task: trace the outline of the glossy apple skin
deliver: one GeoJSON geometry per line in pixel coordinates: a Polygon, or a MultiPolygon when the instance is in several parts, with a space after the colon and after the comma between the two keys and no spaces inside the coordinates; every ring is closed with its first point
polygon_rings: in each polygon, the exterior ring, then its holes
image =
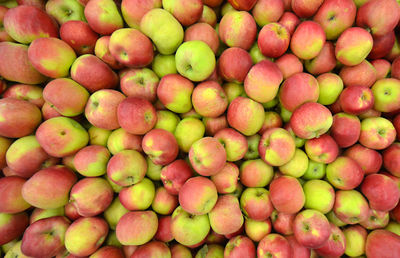
{"type": "Polygon", "coordinates": [[[147,132],[142,141],[142,146],[143,150],[152,160],[154,164],[159,165],[166,165],[170,163],[175,160],[177,156],[179,151],[179,147],[176,139],[173,134],[163,129],[152,129],[151,131],[147,132]]]}
{"type": "Polygon", "coordinates": [[[233,47],[227,49],[223,51],[218,60],[217,69],[218,67],[218,74],[226,81],[231,82],[242,83],[245,79],[248,72],[253,64],[251,57],[249,53],[243,49],[238,47],[233,47]],[[241,60],[238,62],[233,60],[241,60]]]}
{"type": "Polygon", "coordinates": [[[200,115],[204,117],[208,117],[215,118],[221,116],[225,111],[228,105],[228,100],[226,95],[223,89],[220,84],[214,81],[207,81],[201,83],[197,85],[193,91],[192,96],[192,102],[194,110],[200,115]]]}
{"type": "Polygon", "coordinates": [[[307,60],[314,58],[319,54],[326,40],[326,36],[324,31],[322,27],[318,23],[311,21],[304,21],[298,25],[295,31],[291,37],[290,48],[294,54],[298,57],[302,59],[307,60]]]}
{"type": "Polygon", "coordinates": [[[261,52],[265,56],[275,58],[282,56],[286,51],[288,49],[290,41],[290,33],[285,26],[278,23],[269,23],[262,28],[259,34],[258,39],[258,46],[261,52]]]}
{"type": "Polygon", "coordinates": [[[271,182],[270,187],[270,197],[273,205],[279,212],[290,213],[288,214],[296,213],[301,210],[305,202],[305,198],[303,190],[300,184],[296,178],[288,176],[282,176],[275,179],[271,182]]]}
{"type": "Polygon", "coordinates": [[[60,38],[65,42],[71,46],[78,55],[89,54],[93,54],[95,47],[97,41],[99,37],[99,35],[91,29],[89,25],[85,21],[70,20],[70,21],[63,23],[60,29],[60,38]]]}
{"type": "Polygon", "coordinates": [[[366,241],[365,250],[365,254],[369,257],[377,258],[380,257],[387,257],[396,256],[400,251],[400,236],[397,235],[389,231],[380,229],[379,230],[375,230],[369,233],[366,241]]]}

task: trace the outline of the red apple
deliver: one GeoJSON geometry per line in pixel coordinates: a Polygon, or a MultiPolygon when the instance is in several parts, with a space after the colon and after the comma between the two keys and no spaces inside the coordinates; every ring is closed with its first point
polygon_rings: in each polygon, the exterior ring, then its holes
{"type": "Polygon", "coordinates": [[[226,81],[231,82],[242,83],[245,79],[248,72],[253,64],[250,54],[246,51],[241,48],[236,47],[232,47],[227,49],[223,51],[218,60],[218,74],[226,81]]]}
{"type": "Polygon", "coordinates": [[[258,38],[258,46],[262,54],[267,57],[276,58],[281,56],[285,53],[289,46],[290,40],[290,33],[286,27],[278,23],[269,23],[263,27],[259,33],[258,38]]]}

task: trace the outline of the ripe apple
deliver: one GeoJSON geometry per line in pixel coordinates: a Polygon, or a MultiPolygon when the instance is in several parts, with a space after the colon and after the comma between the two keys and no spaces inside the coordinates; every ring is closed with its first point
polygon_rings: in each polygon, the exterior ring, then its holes
{"type": "Polygon", "coordinates": [[[292,54],[288,53],[287,53],[275,60],[275,63],[281,71],[284,80],[285,80],[295,74],[303,72],[303,64],[298,57],[292,54]]]}
{"type": "Polygon", "coordinates": [[[361,256],[361,255],[365,254],[365,246],[368,232],[362,226],[358,225],[353,225],[355,226],[351,226],[344,228],[343,233],[345,237],[346,243],[345,254],[351,257],[361,256]]]}
{"type": "Polygon", "coordinates": [[[336,192],[335,201],[334,205],[333,210],[336,216],[342,221],[348,224],[356,224],[367,219],[369,211],[369,207],[367,202],[365,198],[362,194],[355,190],[340,190],[336,192]]]}
{"type": "Polygon", "coordinates": [[[382,117],[370,117],[362,120],[361,125],[361,129],[359,141],[363,146],[376,150],[384,149],[391,145],[395,141],[396,135],[396,131],[392,123],[388,120],[382,117]]]}
{"type": "Polygon", "coordinates": [[[284,12],[284,4],[282,0],[260,0],[258,1],[257,1],[252,10],[252,14],[255,20],[260,27],[262,27],[268,24],[273,22],[277,22],[282,16],[284,12]]]}
{"type": "Polygon", "coordinates": [[[68,1],[52,0],[46,2],[45,7],[46,12],[51,16],[61,25],[66,22],[70,20],[80,20],[84,21],[85,20],[84,11],[84,6],[78,1],[70,0],[68,1]]]}
{"type": "Polygon", "coordinates": [[[120,243],[124,245],[142,245],[148,242],[153,238],[157,231],[158,225],[158,219],[156,214],[152,211],[134,211],[124,214],[118,222],[116,228],[116,232],[117,238],[120,243]]]}
{"type": "Polygon", "coordinates": [[[184,26],[189,26],[195,23],[199,20],[202,15],[203,9],[203,4],[201,0],[166,0],[162,0],[162,4],[163,8],[169,12],[184,26]]]}
{"type": "Polygon", "coordinates": [[[242,184],[248,187],[265,187],[270,183],[274,176],[274,172],[273,167],[264,162],[262,159],[251,159],[253,160],[248,160],[242,163],[240,167],[240,173],[239,177],[242,184]]]}
{"type": "Polygon", "coordinates": [[[309,180],[303,185],[303,189],[305,197],[305,202],[304,207],[307,209],[313,209],[325,214],[332,210],[334,204],[335,198],[335,193],[333,188],[328,182],[321,180],[309,180]]]}
{"type": "Polygon", "coordinates": [[[241,235],[234,237],[229,240],[225,247],[224,253],[224,257],[231,258],[247,257],[251,258],[255,258],[256,254],[256,250],[254,244],[248,237],[241,235]]]}
{"type": "Polygon", "coordinates": [[[95,46],[99,36],[96,32],[94,32],[86,22],[78,20],[71,20],[62,24],[60,28],[60,38],[69,45],[73,48],[78,55],[89,54],[94,53],[95,46]]]}
{"type": "Polygon", "coordinates": [[[111,0],[90,0],[85,6],[84,13],[90,27],[96,32],[102,35],[110,35],[115,31],[123,27],[123,20],[118,10],[117,6],[115,2],[111,0]]]}
{"type": "MultiPolygon", "coordinates": [[[[313,59],[319,54],[322,49],[326,39],[325,33],[322,27],[318,23],[311,21],[304,21],[298,25],[296,29],[291,38],[290,48],[295,55],[300,58],[306,60],[313,59]]],[[[292,3],[296,1],[301,1],[299,0],[293,0],[292,3]]]]}
{"type": "Polygon", "coordinates": [[[233,233],[237,231],[243,226],[244,220],[240,207],[239,201],[237,197],[227,194],[229,195],[223,195],[219,196],[217,201],[212,209],[208,215],[210,221],[210,225],[214,232],[220,234],[224,234],[224,235],[233,233]]]}
{"type": "Polygon", "coordinates": [[[271,182],[269,190],[270,190],[270,197],[273,205],[277,211],[291,214],[299,212],[303,208],[305,201],[305,196],[302,188],[299,182],[296,178],[288,176],[282,176],[275,179],[271,182]]]}
{"type": "Polygon", "coordinates": [[[149,208],[154,200],[155,194],[155,187],[153,182],[149,178],[144,178],[140,182],[128,187],[122,189],[119,194],[119,198],[122,205],[127,209],[131,211],[141,210],[145,210],[149,208]]]}
{"type": "Polygon", "coordinates": [[[286,238],[278,234],[272,233],[267,235],[260,241],[258,246],[257,247],[257,256],[260,257],[266,256],[279,257],[279,256],[284,257],[291,257],[293,253],[291,252],[293,252],[289,243],[286,238]]]}

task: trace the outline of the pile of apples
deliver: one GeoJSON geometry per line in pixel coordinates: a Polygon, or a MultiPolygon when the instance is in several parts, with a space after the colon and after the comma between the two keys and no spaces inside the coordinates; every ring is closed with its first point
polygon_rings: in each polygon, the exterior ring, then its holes
{"type": "Polygon", "coordinates": [[[144,258],[195,257],[201,258],[304,257],[341,257],[400,258],[400,2],[392,0],[121,0],[0,0],[0,197],[0,255],[9,258],[38,257],[144,258]]]}

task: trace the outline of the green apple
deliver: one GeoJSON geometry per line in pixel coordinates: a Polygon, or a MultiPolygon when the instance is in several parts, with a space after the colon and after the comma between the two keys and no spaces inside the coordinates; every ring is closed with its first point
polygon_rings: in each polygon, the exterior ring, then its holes
{"type": "Polygon", "coordinates": [[[395,221],[390,221],[386,227],[384,228],[387,230],[396,234],[400,236],[400,223],[399,223],[395,221]]]}
{"type": "Polygon", "coordinates": [[[233,82],[228,82],[223,85],[223,88],[228,99],[228,103],[231,103],[233,99],[234,99],[239,96],[244,92],[244,88],[242,84],[238,84],[233,82]]]}
{"type": "Polygon", "coordinates": [[[62,207],[51,209],[45,209],[35,208],[32,213],[30,217],[30,222],[31,224],[36,221],[41,219],[53,217],[58,216],[64,216],[65,211],[63,210],[65,209],[63,205],[62,207]]]}
{"type": "Polygon", "coordinates": [[[251,48],[250,51],[250,55],[254,64],[255,64],[263,60],[271,60],[263,55],[260,50],[256,41],[251,48]]]}
{"type": "Polygon", "coordinates": [[[171,74],[176,74],[177,72],[176,66],[175,57],[174,55],[166,55],[158,54],[154,57],[152,65],[152,70],[156,73],[159,78],[161,78],[166,75],[171,74]]]}
{"type": "Polygon", "coordinates": [[[343,89],[343,82],[341,78],[337,75],[333,73],[325,73],[318,76],[317,79],[319,87],[319,94],[318,103],[325,105],[330,105],[334,103],[336,101],[343,89]]]}
{"type": "Polygon", "coordinates": [[[326,216],[330,222],[334,224],[339,227],[345,226],[348,224],[344,222],[337,217],[333,211],[331,211],[327,213],[326,216]]]}
{"type": "Polygon", "coordinates": [[[188,117],[181,120],[176,127],[176,129],[174,134],[176,139],[177,139],[178,145],[181,150],[185,152],[189,152],[189,150],[193,143],[200,139],[204,136],[205,131],[205,127],[204,125],[199,119],[195,118],[188,117]]]}
{"type": "Polygon", "coordinates": [[[311,180],[306,182],[303,186],[303,190],[305,195],[305,203],[304,207],[308,209],[314,209],[319,211],[324,214],[325,214],[332,210],[334,204],[335,198],[335,192],[332,186],[328,182],[321,180],[311,180]]]}
{"type": "Polygon", "coordinates": [[[371,89],[374,97],[374,109],[381,112],[392,112],[400,109],[400,80],[393,78],[385,78],[379,80],[375,82],[371,89]]]}
{"type": "Polygon", "coordinates": [[[174,133],[177,125],[180,121],[180,120],[179,116],[172,112],[167,110],[161,110],[157,111],[157,122],[155,126],[155,128],[163,129],[172,133],[174,133]]]}
{"type": "Polygon", "coordinates": [[[279,169],[282,173],[282,174],[298,178],[302,176],[305,174],[307,170],[309,165],[309,161],[308,157],[306,153],[300,149],[297,148],[295,152],[294,157],[287,163],[279,167],[279,169]]]}
{"type": "Polygon", "coordinates": [[[346,243],[345,254],[350,257],[355,257],[363,255],[365,252],[365,246],[367,237],[367,233],[366,229],[365,229],[359,225],[354,225],[356,226],[351,226],[344,229],[343,231],[344,237],[345,235],[346,243]]]}
{"type": "Polygon", "coordinates": [[[318,162],[312,161],[314,160],[309,160],[308,168],[303,176],[303,179],[309,180],[316,179],[320,179],[324,177],[326,172],[326,164],[318,162]]]}
{"type": "Polygon", "coordinates": [[[51,16],[61,25],[66,22],[70,20],[75,20],[86,21],[84,14],[84,6],[77,0],[49,0],[46,4],[45,8],[47,13],[51,16]]]}
{"type": "Polygon", "coordinates": [[[107,144],[108,137],[109,137],[112,131],[100,128],[93,126],[92,126],[88,129],[89,137],[89,141],[90,145],[97,145],[106,146],[107,144]]]}
{"type": "Polygon", "coordinates": [[[159,8],[155,8],[146,13],[142,18],[140,23],[140,27],[141,31],[151,39],[160,53],[164,55],[168,55],[173,54],[176,50],[181,44],[183,40],[184,36],[184,32],[182,27],[180,23],[174,18],[174,16],[167,11],[159,8]]]}
{"type": "Polygon", "coordinates": [[[244,157],[244,159],[249,160],[260,158],[259,157],[258,147],[261,137],[259,134],[255,134],[251,136],[249,136],[247,137],[248,147],[248,149],[244,157]]]}
{"type": "Polygon", "coordinates": [[[161,171],[163,167],[163,166],[155,164],[154,164],[152,160],[147,156],[146,159],[147,165],[147,169],[146,176],[152,180],[155,181],[157,181],[161,180],[161,171]]]}
{"type": "Polygon", "coordinates": [[[186,42],[179,46],[177,50],[175,55],[177,71],[183,76],[193,81],[202,81],[208,78],[213,72],[215,68],[216,62],[214,53],[208,45],[202,41],[197,40],[186,42]]]}
{"type": "Polygon", "coordinates": [[[117,224],[120,218],[124,215],[130,211],[124,207],[121,203],[118,197],[116,197],[110,205],[104,212],[104,217],[109,225],[110,229],[116,230],[115,229],[117,224]]]}
{"type": "Polygon", "coordinates": [[[283,121],[283,122],[287,123],[289,122],[292,115],[292,112],[291,112],[285,108],[281,105],[279,105],[280,109],[280,115],[283,121]]]}

